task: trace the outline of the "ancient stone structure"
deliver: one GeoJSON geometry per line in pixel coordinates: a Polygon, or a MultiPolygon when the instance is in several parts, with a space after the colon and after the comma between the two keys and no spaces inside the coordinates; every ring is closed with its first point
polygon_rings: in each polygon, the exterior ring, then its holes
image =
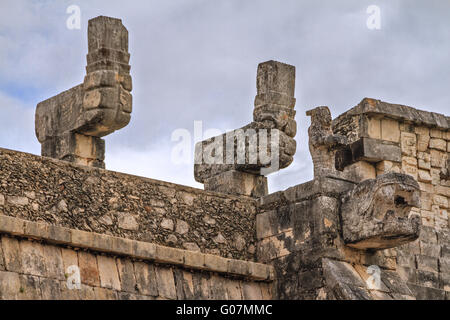
{"type": "Polygon", "coordinates": [[[259,64],[253,122],[239,130],[199,143],[196,149],[195,179],[205,184],[206,191],[102,169],[101,136],[121,127],[129,121],[131,103],[126,31],[119,20],[99,16],[89,22],[88,74],[83,84],[38,105],[36,127],[46,158],[0,148],[0,299],[450,299],[450,226],[448,216],[450,193],[450,117],[366,98],[355,107],[333,120],[328,107],[319,107],[306,112],[311,118],[309,145],[314,164],[314,180],[277,192],[268,194],[266,173],[289,166],[295,154],[294,67],[274,61],[259,64]],[[259,158],[262,149],[271,161],[259,158]],[[227,137],[231,142],[231,148],[226,148],[227,137]]]}
{"type": "Polygon", "coordinates": [[[411,176],[397,173],[388,173],[379,176],[375,179],[369,179],[361,182],[344,195],[341,201],[341,213],[343,238],[346,245],[360,249],[382,249],[396,247],[402,244],[417,239],[419,235],[420,215],[412,213],[412,208],[420,208],[420,191],[418,183],[411,176]]]}
{"type": "Polygon", "coordinates": [[[39,141],[42,145],[42,155],[89,166],[104,167],[105,142],[102,137],[124,127],[129,123],[132,109],[132,97],[130,93],[132,89],[132,83],[130,73],[128,46],[128,32],[119,19],[104,17],[99,17],[89,21],[88,32],[88,49],[86,75],[83,83],[74,87],[38,104],[36,110],[36,134],[39,141]]]}
{"type": "Polygon", "coordinates": [[[309,138],[309,148],[312,158],[314,166],[314,177],[317,178],[323,176],[331,175],[335,176],[339,173],[336,171],[335,160],[336,148],[347,144],[347,140],[345,136],[333,134],[332,127],[332,118],[328,107],[323,106],[307,111],[306,116],[311,116],[311,125],[308,130],[309,138]]]}
{"type": "MultiPolygon", "coordinates": [[[[448,299],[450,290],[449,273],[449,242],[448,199],[450,195],[450,182],[448,178],[449,131],[450,117],[365,98],[359,105],[332,121],[332,133],[327,129],[324,136],[340,135],[347,137],[347,144],[337,148],[321,150],[318,154],[332,165],[332,159],[335,155],[334,166],[312,181],[263,197],[259,201],[257,220],[257,260],[274,265],[276,272],[275,296],[282,299],[448,299]]],[[[314,130],[310,130],[310,140],[314,139],[314,130]]],[[[325,161],[316,161],[321,166],[325,161]]]]}
{"type": "Polygon", "coordinates": [[[295,86],[295,67],[275,61],[269,61],[259,64],[257,74],[257,93],[254,104],[253,122],[241,128],[196,144],[194,174],[196,181],[204,184],[206,190],[259,197],[268,194],[266,175],[288,166],[292,163],[296,148],[296,141],[292,138],[296,135],[295,106],[294,90],[295,86]]]}

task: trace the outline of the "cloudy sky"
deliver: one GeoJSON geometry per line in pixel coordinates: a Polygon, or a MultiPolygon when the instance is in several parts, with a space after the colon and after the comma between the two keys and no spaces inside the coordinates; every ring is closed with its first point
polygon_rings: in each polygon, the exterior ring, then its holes
{"type": "Polygon", "coordinates": [[[48,1],[0,0],[0,147],[40,154],[40,146],[34,134],[34,110],[37,103],[82,82],[85,74],[87,46],[87,20],[100,15],[121,18],[129,33],[133,85],[133,114],[129,126],[106,137],[106,167],[110,169],[197,187],[203,187],[193,180],[193,163],[175,164],[171,162],[171,152],[176,143],[170,140],[172,132],[181,127],[193,133],[194,120],[202,121],[204,130],[214,128],[224,131],[246,125],[252,118],[253,101],[256,91],[256,70],[258,63],[273,59],[296,66],[297,152],[292,166],[268,177],[271,192],[310,180],[313,176],[307,141],[308,118],[304,111],[319,105],[328,105],[334,117],[352,107],[366,96],[450,115],[450,0],[413,1],[349,0],[333,1],[301,0],[211,0],[48,1]],[[77,4],[81,10],[81,30],[71,30],[66,27],[67,7],[77,4]],[[366,11],[371,4],[380,7],[381,30],[368,30],[366,23],[369,15],[366,11]]]}

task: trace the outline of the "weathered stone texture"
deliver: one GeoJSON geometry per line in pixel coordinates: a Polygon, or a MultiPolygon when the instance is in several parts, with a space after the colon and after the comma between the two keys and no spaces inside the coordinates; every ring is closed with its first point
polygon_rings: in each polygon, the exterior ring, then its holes
{"type": "Polygon", "coordinates": [[[239,129],[206,140],[196,144],[195,155],[194,176],[197,181],[205,184],[205,189],[231,194],[237,194],[258,197],[264,196],[268,193],[265,175],[283,169],[291,164],[296,150],[296,143],[294,139],[297,129],[294,106],[296,101],[294,97],[295,81],[295,67],[275,61],[268,61],[258,65],[257,76],[257,93],[254,103],[253,122],[239,129]]]}
{"type": "Polygon", "coordinates": [[[367,137],[377,139],[379,145],[393,142],[401,151],[401,157],[393,161],[385,162],[385,152],[379,152],[378,158],[374,157],[368,160],[376,162],[377,176],[389,172],[402,172],[409,175],[418,180],[421,193],[421,210],[414,213],[420,215],[422,222],[419,239],[397,249],[397,263],[401,265],[403,269],[398,271],[411,289],[412,295],[420,299],[441,298],[445,296],[443,284],[436,280],[447,277],[445,271],[439,269],[437,261],[444,254],[441,249],[446,244],[449,227],[447,208],[449,196],[447,192],[449,166],[448,162],[449,154],[447,149],[449,126],[448,116],[418,110],[405,106],[391,104],[371,99],[364,99],[359,105],[337,118],[333,123],[335,132],[347,132],[355,140],[367,137]],[[382,135],[383,119],[390,119],[385,121],[385,130],[390,125],[390,135],[382,135]],[[349,129],[350,118],[352,122],[358,122],[360,130],[349,129]]]}
{"type": "Polygon", "coordinates": [[[311,125],[308,130],[309,138],[309,149],[312,157],[314,168],[314,177],[316,178],[329,175],[337,175],[335,163],[336,163],[335,157],[336,149],[347,144],[347,137],[333,133],[332,128],[332,120],[330,111],[328,107],[323,106],[307,111],[306,115],[311,116],[311,125]]]}
{"type": "Polygon", "coordinates": [[[274,265],[277,279],[276,294],[281,299],[444,299],[448,290],[447,262],[449,234],[448,213],[448,154],[444,152],[442,141],[436,140],[430,145],[430,139],[445,139],[449,124],[445,116],[424,112],[407,107],[389,104],[366,98],[358,106],[342,115],[333,121],[333,133],[347,137],[348,144],[337,148],[335,165],[330,161],[326,166],[328,178],[320,178],[259,199],[256,229],[258,244],[257,251],[258,259],[274,265]],[[372,288],[368,282],[376,267],[381,273],[381,283],[378,288],[372,288]]]}
{"type": "Polygon", "coordinates": [[[196,144],[194,175],[207,191],[88,167],[104,167],[105,142],[100,138],[129,124],[132,109],[131,82],[128,47],[128,32],[118,19],[98,17],[89,21],[87,67],[83,83],[38,104],[36,111],[36,134],[42,146],[42,155],[76,164],[0,149],[0,299],[119,299],[134,300],[157,299],[384,299],[448,299],[450,295],[450,235],[448,213],[450,206],[450,117],[367,98],[333,121],[328,106],[310,110],[309,147],[314,164],[314,180],[268,195],[266,175],[290,165],[296,150],[295,67],[275,61],[268,61],[258,65],[257,86],[252,122],[244,127],[196,144]],[[80,288],[72,289],[68,279],[73,276],[73,268],[80,270],[80,288]]]}
{"type": "Polygon", "coordinates": [[[78,167],[65,162],[42,158],[27,154],[0,149],[0,194],[8,198],[25,197],[25,192],[34,191],[36,197],[32,201],[40,206],[38,211],[33,210],[30,199],[26,205],[6,201],[0,208],[4,215],[19,217],[31,221],[38,221],[60,226],[92,232],[103,233],[182,248],[188,243],[196,245],[202,252],[218,254],[226,257],[253,260],[255,256],[250,247],[255,246],[254,230],[256,207],[255,200],[222,195],[154,180],[101,170],[96,168],[78,167]],[[176,225],[177,220],[187,222],[190,231],[186,232],[186,226],[179,222],[177,230],[176,225]],[[176,242],[168,242],[168,235],[176,235],[176,242]],[[233,241],[239,236],[246,239],[245,243],[233,241]],[[223,240],[219,242],[212,240],[220,234],[223,240]],[[13,178],[15,183],[6,183],[13,178]],[[171,220],[172,226],[164,222],[171,220]]]}
{"type": "MultiPolygon", "coordinates": [[[[383,270],[396,270],[396,251],[390,249],[373,252],[349,248],[341,237],[341,220],[340,216],[352,209],[343,207],[341,202],[345,200],[348,192],[364,188],[367,184],[371,184],[370,180],[360,183],[359,189],[355,189],[355,184],[332,178],[324,178],[291,188],[274,196],[264,197],[260,202],[260,212],[257,217],[258,259],[267,263],[271,262],[275,267],[277,282],[276,292],[279,299],[399,299],[415,298],[412,294],[404,294],[400,285],[393,284],[389,290],[385,286],[373,291],[366,283],[368,266],[376,265],[383,270]],[[346,261],[349,263],[339,262],[335,260],[346,261]]],[[[388,176],[379,180],[378,185],[384,185],[389,181],[399,187],[406,187],[400,178],[409,178],[402,175],[388,176]]],[[[378,188],[360,193],[370,197],[364,200],[354,197],[356,203],[376,203],[378,188]]],[[[370,225],[370,217],[360,218],[358,223],[370,225]]],[[[370,230],[376,234],[380,231],[371,227],[364,228],[360,226],[357,231],[370,230]]],[[[417,236],[417,230],[411,232],[412,240],[417,236]]],[[[402,191],[408,193],[406,189],[399,188],[398,196],[402,191]]],[[[397,276],[396,281],[402,285],[402,280],[397,276]]],[[[402,235],[401,228],[397,228],[398,235],[402,235]]],[[[408,200],[411,205],[415,204],[412,198],[408,200]]],[[[391,194],[394,202],[396,193],[391,194]]],[[[364,237],[370,239],[368,232],[364,237]]],[[[414,189],[418,190],[417,182],[414,189]]],[[[383,245],[377,249],[387,247],[383,245]]],[[[396,242],[395,238],[389,241],[396,242]]],[[[399,219],[401,214],[397,212],[399,219]]]]}
{"type": "Polygon", "coordinates": [[[374,249],[395,247],[405,242],[409,242],[418,238],[420,225],[420,216],[412,213],[412,208],[420,208],[420,191],[418,183],[409,176],[396,173],[388,173],[377,177],[377,179],[369,179],[362,182],[342,197],[341,211],[343,234],[343,238],[346,244],[353,247],[363,249],[374,249]]]}
{"type": "Polygon", "coordinates": [[[88,28],[88,49],[86,75],[83,83],[42,102],[37,105],[35,121],[36,136],[42,145],[42,155],[89,166],[104,167],[105,142],[102,137],[124,127],[129,123],[132,109],[131,82],[128,47],[128,32],[119,19],[100,16],[89,21],[88,28]]]}

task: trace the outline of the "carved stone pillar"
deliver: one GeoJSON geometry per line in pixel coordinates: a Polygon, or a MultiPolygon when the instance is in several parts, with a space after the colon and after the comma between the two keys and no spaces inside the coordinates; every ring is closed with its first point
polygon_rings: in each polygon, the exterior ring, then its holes
{"type": "Polygon", "coordinates": [[[42,146],[41,153],[45,156],[94,167],[104,167],[105,141],[101,138],[127,125],[130,120],[132,108],[132,83],[130,73],[128,46],[128,32],[119,19],[100,16],[89,21],[88,28],[88,47],[86,75],[83,83],[59,94],[38,104],[36,110],[35,123],[36,135],[42,146]]]}
{"type": "Polygon", "coordinates": [[[254,104],[253,122],[241,128],[201,142],[196,145],[194,173],[196,181],[204,183],[206,190],[257,197],[265,196],[268,192],[266,175],[286,167],[292,163],[296,148],[296,143],[293,138],[296,133],[294,89],[295,91],[295,67],[275,61],[269,61],[259,64],[257,74],[257,93],[254,104]]]}

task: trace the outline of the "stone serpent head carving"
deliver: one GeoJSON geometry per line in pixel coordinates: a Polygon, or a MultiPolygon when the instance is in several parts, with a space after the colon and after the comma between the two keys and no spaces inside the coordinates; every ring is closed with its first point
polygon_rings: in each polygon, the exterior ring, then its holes
{"type": "Polygon", "coordinates": [[[418,239],[421,221],[420,217],[411,210],[414,206],[420,208],[420,189],[418,184],[412,176],[396,173],[387,173],[379,176],[375,179],[364,180],[343,196],[341,210],[343,241],[349,246],[360,249],[382,249],[394,247],[418,239]]]}

